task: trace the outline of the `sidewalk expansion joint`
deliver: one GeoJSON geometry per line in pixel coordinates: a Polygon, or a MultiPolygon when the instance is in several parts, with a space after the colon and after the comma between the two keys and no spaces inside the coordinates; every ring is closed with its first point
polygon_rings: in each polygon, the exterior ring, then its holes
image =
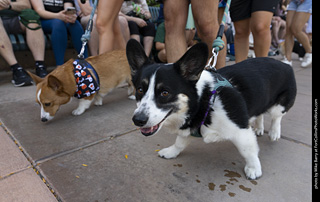
{"type": "Polygon", "coordinates": [[[293,142],[297,144],[299,144],[307,147],[312,148],[312,145],[308,144],[298,140],[296,140],[292,138],[284,136],[281,136],[282,139],[293,142]]]}
{"type": "Polygon", "coordinates": [[[3,176],[0,176],[0,181],[5,179],[9,177],[22,172],[31,168],[33,168],[33,166],[31,165],[29,166],[28,166],[24,168],[22,168],[13,172],[10,173],[3,176]]]}

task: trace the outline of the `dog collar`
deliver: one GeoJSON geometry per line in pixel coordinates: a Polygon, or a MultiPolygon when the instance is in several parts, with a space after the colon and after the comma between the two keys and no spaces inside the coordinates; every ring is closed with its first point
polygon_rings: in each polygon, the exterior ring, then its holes
{"type": "Polygon", "coordinates": [[[77,97],[79,99],[86,97],[88,97],[95,93],[100,89],[99,86],[99,79],[98,75],[95,70],[91,65],[91,64],[86,61],[82,59],[76,59],[73,63],[74,69],[73,69],[76,82],[77,85],[77,89],[73,97],[77,97]],[[89,69],[92,70],[93,74],[94,74],[95,78],[94,78],[89,70],[89,69]]]}

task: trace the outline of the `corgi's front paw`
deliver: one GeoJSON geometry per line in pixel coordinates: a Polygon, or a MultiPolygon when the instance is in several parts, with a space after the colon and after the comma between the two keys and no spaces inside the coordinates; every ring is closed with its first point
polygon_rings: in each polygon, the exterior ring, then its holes
{"type": "Polygon", "coordinates": [[[281,135],[280,129],[276,129],[278,128],[274,129],[274,128],[270,130],[268,134],[271,141],[278,141],[280,139],[281,135]]]}
{"type": "Polygon", "coordinates": [[[173,145],[171,146],[163,149],[158,152],[158,155],[163,158],[168,159],[176,158],[179,155],[180,151],[173,145]]]}
{"type": "Polygon", "coordinates": [[[83,114],[85,110],[89,108],[93,100],[90,100],[82,99],[79,101],[79,105],[78,108],[73,111],[72,114],[75,115],[79,115],[83,114]]]}
{"type": "Polygon", "coordinates": [[[264,132],[264,128],[255,128],[254,131],[257,136],[263,136],[264,132]]]}
{"type": "Polygon", "coordinates": [[[97,99],[94,101],[94,105],[97,106],[102,106],[103,104],[102,99],[97,99]]]}
{"type": "Polygon", "coordinates": [[[85,109],[81,108],[78,108],[74,110],[73,109],[72,114],[76,116],[80,115],[84,113],[85,109]]]}
{"type": "Polygon", "coordinates": [[[244,169],[245,175],[246,173],[246,178],[249,180],[255,180],[261,177],[262,175],[262,173],[261,166],[259,165],[255,167],[250,167],[246,165],[244,169]]]}

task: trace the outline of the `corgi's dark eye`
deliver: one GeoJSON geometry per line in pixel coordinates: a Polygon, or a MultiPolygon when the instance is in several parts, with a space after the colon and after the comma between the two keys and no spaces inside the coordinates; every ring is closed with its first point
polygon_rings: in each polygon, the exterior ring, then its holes
{"type": "Polygon", "coordinates": [[[52,103],[44,103],[44,106],[49,107],[51,104],[52,103]]]}
{"type": "Polygon", "coordinates": [[[161,96],[166,97],[170,94],[169,93],[168,91],[162,91],[161,94],[161,96]]]}
{"type": "Polygon", "coordinates": [[[142,88],[138,88],[137,91],[139,94],[143,94],[143,89],[142,88]]]}

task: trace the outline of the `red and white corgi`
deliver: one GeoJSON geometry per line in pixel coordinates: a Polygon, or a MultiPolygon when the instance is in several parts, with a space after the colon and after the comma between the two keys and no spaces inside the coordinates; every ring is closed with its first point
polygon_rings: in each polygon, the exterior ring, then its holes
{"type": "Polygon", "coordinates": [[[134,90],[131,78],[130,68],[127,59],[125,50],[117,50],[105,53],[98,56],[90,57],[82,61],[71,59],[64,64],[58,67],[44,78],[41,78],[32,73],[28,72],[37,86],[36,97],[36,101],[41,105],[41,121],[45,122],[53,119],[60,106],[69,102],[73,96],[77,95],[80,99],[79,106],[71,113],[74,115],[81,115],[87,109],[88,109],[93,101],[95,105],[102,105],[102,98],[122,83],[127,82],[129,85],[128,93],[130,98],[134,98],[133,94],[134,90]]]}

